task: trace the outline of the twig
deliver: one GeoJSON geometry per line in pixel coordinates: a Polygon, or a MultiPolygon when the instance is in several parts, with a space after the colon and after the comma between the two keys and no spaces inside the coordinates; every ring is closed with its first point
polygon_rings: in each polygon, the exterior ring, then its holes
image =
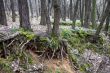
{"type": "Polygon", "coordinates": [[[23,49],[26,44],[30,42],[30,40],[28,40],[21,46],[20,51],[21,49],[21,53],[23,49]]]}
{"type": "Polygon", "coordinates": [[[3,46],[4,56],[6,59],[6,53],[7,55],[5,44],[3,41],[3,46]]]}
{"type": "Polygon", "coordinates": [[[16,40],[12,40],[11,43],[10,43],[5,47],[10,47],[8,46],[12,45],[12,43],[16,40]]]}
{"type": "Polygon", "coordinates": [[[51,59],[52,60],[54,56],[55,52],[55,49],[54,49],[51,59]]]}
{"type": "Polygon", "coordinates": [[[63,46],[61,50],[61,56],[63,62],[63,46]]]}

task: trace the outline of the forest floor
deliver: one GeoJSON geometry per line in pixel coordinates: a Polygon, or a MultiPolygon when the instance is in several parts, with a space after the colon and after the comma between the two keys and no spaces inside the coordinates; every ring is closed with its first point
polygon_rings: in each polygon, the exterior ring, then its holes
{"type": "MultiPolygon", "coordinates": [[[[38,19],[34,18],[32,18],[30,19],[31,23],[31,27],[33,30],[35,34],[43,36],[46,35],[47,26],[42,25],[38,25],[40,24],[40,16],[38,19]]],[[[16,18],[16,22],[12,22],[11,18],[9,16],[8,21],[8,28],[14,29],[18,29],[19,27],[20,22],[19,24],[19,18],[16,18]]],[[[70,26],[60,26],[60,28],[70,29],[72,27],[70,26]]],[[[52,21],[52,20],[51,19],[51,21],[52,21]]]]}
{"type": "Polygon", "coordinates": [[[39,63],[43,62],[41,63],[45,66],[45,70],[44,73],[75,73],[75,72],[72,68],[70,64],[69,59],[64,58],[63,60],[59,59],[42,59],[42,61],[40,60],[39,59],[38,55],[37,55],[31,51],[30,50],[30,54],[32,55],[32,58],[35,64],[39,63]]]}
{"type": "MultiPolygon", "coordinates": [[[[48,72],[53,73],[75,73],[75,72],[72,68],[70,64],[69,59],[65,58],[63,60],[59,59],[49,59],[51,60],[45,59],[43,62],[43,66],[44,64],[47,68],[48,69],[44,72],[46,73],[50,73],[48,72]]],[[[36,35],[45,36],[46,34],[47,27],[42,25],[39,25],[40,21],[38,20],[35,19],[37,18],[33,18],[29,21],[31,21],[31,27],[36,35]]],[[[11,29],[18,29],[19,27],[19,20],[20,19],[16,18],[16,22],[12,22],[12,20],[9,20],[12,18],[8,18],[8,26],[0,26],[0,33],[2,33],[2,31],[5,35],[5,36],[9,37],[8,36],[13,34],[14,33],[10,34],[11,29]]],[[[41,59],[40,61],[38,57],[35,53],[34,54],[31,50],[30,53],[32,56],[32,58],[35,64],[41,63],[41,59]]],[[[60,28],[70,29],[72,27],[70,26],[60,26],[60,28]]]]}
{"type": "MultiPolygon", "coordinates": [[[[14,36],[18,34],[18,32],[15,33],[15,30],[18,29],[19,29],[19,24],[20,26],[19,19],[17,16],[16,21],[17,22],[12,22],[11,17],[9,17],[7,18],[8,22],[7,20],[8,26],[4,26],[0,25],[0,33],[1,34],[1,33],[4,34],[3,37],[5,38],[9,38],[14,36]],[[14,30],[14,33],[11,32],[14,30]],[[4,36],[5,36],[6,37],[4,37],[4,36]]],[[[31,25],[31,27],[34,33],[39,36],[46,36],[47,35],[46,30],[47,32],[47,26],[46,25],[44,26],[45,25],[40,25],[40,16],[37,20],[36,18],[32,18],[30,19],[31,23],[30,21],[31,25]]],[[[60,25],[60,29],[70,29],[73,27],[69,26],[60,25]]],[[[1,40],[3,40],[2,36],[1,35],[0,35],[1,38],[0,39],[1,40]]],[[[51,21],[53,21],[52,19],[51,21]]]]}
{"type": "MultiPolygon", "coordinates": [[[[110,67],[109,62],[110,62],[107,56],[105,55],[110,55],[110,49],[109,51],[110,45],[109,37],[105,36],[102,32],[100,35],[100,37],[98,41],[93,43],[92,41],[91,43],[91,37],[94,33],[96,30],[91,29],[87,29],[78,27],[77,29],[77,26],[75,31],[71,30],[71,25],[60,25],[60,30],[62,30],[61,35],[61,37],[66,40],[67,40],[71,48],[70,55],[72,58],[72,63],[74,63],[74,66],[71,66],[70,62],[68,58],[60,59],[51,59],[51,57],[48,61],[48,59],[44,59],[40,57],[37,56],[40,56],[36,54],[36,50],[37,52],[39,48],[41,51],[42,47],[45,47],[43,50],[47,49],[46,50],[45,52],[47,52],[48,48],[50,50],[47,46],[54,48],[51,46],[55,45],[54,47],[60,45],[57,45],[58,41],[54,38],[49,38],[49,39],[46,37],[42,37],[35,40],[38,41],[46,41],[46,43],[45,42],[39,45],[39,43],[38,43],[31,42],[34,43],[32,46],[30,41],[29,45],[31,47],[27,48],[26,48],[25,52],[28,54],[31,54],[30,59],[31,57],[33,62],[35,63],[33,64],[43,64],[45,66],[46,70],[44,73],[77,73],[74,71],[78,71],[80,70],[85,72],[83,73],[88,73],[89,68],[91,71],[91,73],[96,73],[98,72],[93,72],[99,70],[98,73],[101,73],[100,71],[104,71],[103,73],[110,73],[110,67]],[[33,45],[35,51],[32,51],[33,47],[32,49],[33,45]],[[29,49],[29,53],[26,51],[28,51],[27,49],[29,49]],[[103,60],[104,62],[106,64],[103,64],[103,60]],[[48,45],[47,43],[48,42],[50,45],[48,45]],[[47,41],[51,41],[53,42],[49,42],[47,41]],[[103,70],[102,67],[99,66],[103,66],[103,70]],[[53,43],[54,41],[55,43],[55,44],[53,43]],[[74,67],[75,69],[72,68],[74,67]],[[86,70],[87,68],[87,72],[86,70]],[[105,59],[106,58],[108,59],[105,59]]],[[[12,22],[11,18],[8,18],[8,26],[0,26],[0,28],[0,43],[3,38],[1,38],[1,37],[5,36],[9,37],[9,35],[12,35],[13,37],[14,32],[12,31],[17,32],[14,30],[19,29],[19,20],[17,17],[16,22],[12,22]],[[1,33],[6,34],[2,36],[1,35],[1,33]],[[9,33],[12,32],[11,34],[9,33]]],[[[45,36],[46,34],[47,27],[42,25],[39,25],[40,21],[40,19],[33,18],[29,21],[31,21],[31,25],[33,30],[36,35],[41,36],[45,36]]],[[[18,36],[17,39],[20,39],[16,41],[14,41],[18,43],[17,44],[17,46],[15,44],[12,39],[13,45],[16,46],[17,48],[19,44],[20,44],[22,48],[21,42],[19,40],[24,41],[23,42],[25,43],[27,39],[26,40],[22,40],[21,35],[20,38],[18,36]]],[[[2,58],[0,58],[0,64],[7,64],[8,60],[6,59],[7,61],[2,60],[2,58]]],[[[15,49],[13,46],[13,48],[10,49],[15,49]]],[[[19,49],[19,48],[16,49],[20,50],[19,49]]],[[[11,62],[12,63],[13,59],[11,62]]],[[[29,33],[28,35],[30,35],[29,33]]],[[[25,66],[27,66],[26,64],[25,66]]],[[[15,34],[16,35],[17,33],[15,34]]],[[[9,65],[10,67],[10,64],[9,65]]]]}

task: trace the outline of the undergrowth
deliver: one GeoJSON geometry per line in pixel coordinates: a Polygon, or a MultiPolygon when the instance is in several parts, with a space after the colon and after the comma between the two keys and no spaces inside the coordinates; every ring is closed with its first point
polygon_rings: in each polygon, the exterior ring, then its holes
{"type": "MultiPolygon", "coordinates": [[[[26,53],[27,48],[31,50],[41,56],[44,57],[52,59],[53,58],[60,58],[65,57],[65,55],[69,54],[71,60],[76,67],[74,68],[81,70],[83,72],[88,73],[87,69],[92,65],[87,62],[82,63],[84,64],[80,64],[80,59],[82,59],[82,61],[86,61],[81,58],[82,53],[86,50],[84,49],[89,49],[100,54],[105,54],[110,56],[110,52],[109,47],[110,49],[110,42],[109,44],[107,37],[106,39],[105,35],[101,34],[99,39],[97,43],[92,43],[88,40],[92,38],[90,37],[93,36],[94,32],[94,30],[81,28],[76,28],[75,30],[71,29],[70,30],[68,29],[62,29],[60,38],[54,37],[55,36],[49,37],[41,37],[36,35],[32,32],[28,31],[26,31],[22,29],[16,30],[19,31],[23,38],[16,39],[19,40],[19,39],[21,40],[16,42],[20,42],[15,45],[17,49],[15,49],[16,51],[15,53],[11,53],[11,54],[8,59],[4,60],[5,59],[0,58],[0,68],[3,68],[1,69],[0,70],[2,70],[6,69],[7,72],[11,70],[10,66],[11,62],[15,59],[20,59],[21,66],[25,69],[26,68],[25,64],[26,64],[25,62],[28,58],[28,63],[31,64],[32,64],[31,54],[30,56],[28,53],[27,51],[26,53]],[[66,40],[70,46],[71,47],[67,47],[67,44],[65,44],[64,40],[66,40]],[[20,48],[21,46],[22,48],[24,50],[19,50],[20,48]],[[22,44],[18,45],[19,43],[23,42],[22,44]],[[24,42],[25,45],[23,47],[22,46],[24,42]],[[68,49],[70,49],[69,53],[68,54],[68,49]],[[77,51],[72,51],[75,50],[77,51]]],[[[56,71],[56,73],[59,73],[59,71],[56,71]]],[[[15,48],[14,46],[11,50],[14,48],[15,48]]]]}
{"type": "Polygon", "coordinates": [[[100,37],[98,41],[93,43],[88,39],[92,39],[90,38],[93,37],[94,33],[94,30],[88,29],[87,30],[83,28],[79,28],[74,30],[73,29],[69,30],[65,29],[63,29],[61,35],[63,39],[66,39],[71,47],[70,48],[70,58],[72,61],[74,65],[75,69],[79,69],[81,71],[85,73],[89,73],[88,68],[89,68],[93,65],[89,63],[84,60],[81,55],[83,54],[86,49],[92,50],[93,51],[97,53],[106,55],[110,54],[110,49],[109,51],[110,46],[110,42],[109,44],[107,37],[102,33],[101,32],[100,37]],[[80,63],[83,62],[83,64],[80,63]]]}

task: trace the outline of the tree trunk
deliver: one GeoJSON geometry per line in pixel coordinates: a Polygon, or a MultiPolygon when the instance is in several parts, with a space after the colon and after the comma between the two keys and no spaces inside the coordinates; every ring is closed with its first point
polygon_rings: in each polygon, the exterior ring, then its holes
{"type": "Polygon", "coordinates": [[[31,30],[31,27],[30,23],[29,19],[30,21],[29,16],[29,11],[28,4],[27,0],[18,0],[19,9],[20,21],[20,27],[24,28],[26,30],[31,30]]]}
{"type": "Polygon", "coordinates": [[[73,23],[72,27],[74,30],[75,26],[76,19],[78,8],[79,0],[77,0],[75,5],[74,8],[75,6],[73,17],[75,18],[72,19],[73,23]]]}
{"type": "MultiPolygon", "coordinates": [[[[47,34],[50,35],[51,35],[52,31],[50,18],[49,11],[49,6],[46,6],[46,17],[47,29],[47,34]],[[48,7],[48,8],[47,9],[47,7],[48,7]]],[[[48,0],[48,4],[49,4],[49,0],[48,0]]]]}
{"type": "Polygon", "coordinates": [[[54,8],[54,20],[53,31],[53,35],[58,37],[60,34],[59,30],[60,18],[60,5],[59,0],[53,0],[54,8]]]}
{"type": "Polygon", "coordinates": [[[63,15],[63,18],[62,18],[65,22],[66,18],[66,0],[64,0],[63,7],[63,13],[62,11],[63,15]]]}
{"type": "Polygon", "coordinates": [[[39,14],[39,7],[38,0],[35,0],[36,10],[36,16],[38,20],[39,14]]]}
{"type": "Polygon", "coordinates": [[[100,33],[103,26],[103,22],[104,23],[106,18],[109,14],[110,10],[110,2],[109,0],[105,11],[102,15],[102,16],[99,27],[98,27],[96,32],[95,35],[97,37],[98,37],[100,33]]]}
{"type": "Polygon", "coordinates": [[[34,17],[33,6],[32,7],[32,2],[31,1],[33,0],[29,0],[29,3],[31,15],[32,19],[34,17]]]}
{"type": "Polygon", "coordinates": [[[96,24],[95,22],[96,14],[96,0],[92,0],[92,28],[94,28],[96,24]]]}
{"type": "Polygon", "coordinates": [[[109,15],[106,19],[105,31],[105,34],[107,37],[109,28],[110,16],[110,12],[109,15]]]}
{"type": "Polygon", "coordinates": [[[12,21],[15,22],[16,20],[16,16],[15,9],[15,5],[14,1],[16,0],[9,0],[11,1],[11,5],[12,15],[12,21]]]}
{"type": "Polygon", "coordinates": [[[84,26],[84,0],[81,0],[80,3],[80,14],[81,26],[84,26]],[[81,3],[82,3],[82,4],[81,5],[81,3]]]}
{"type": "Polygon", "coordinates": [[[70,20],[74,19],[73,18],[72,15],[73,17],[73,3],[72,2],[74,1],[70,0],[70,20]]]}
{"type": "Polygon", "coordinates": [[[85,16],[84,23],[84,27],[87,28],[89,27],[89,23],[90,15],[91,11],[90,13],[91,4],[91,0],[85,0],[85,16]]]}
{"type": "Polygon", "coordinates": [[[41,19],[40,24],[42,25],[46,25],[46,10],[45,12],[46,8],[45,10],[46,6],[46,0],[41,0],[41,19]]]}
{"type": "Polygon", "coordinates": [[[7,21],[5,11],[4,4],[3,0],[0,0],[0,24],[5,25],[7,25],[7,21]]]}

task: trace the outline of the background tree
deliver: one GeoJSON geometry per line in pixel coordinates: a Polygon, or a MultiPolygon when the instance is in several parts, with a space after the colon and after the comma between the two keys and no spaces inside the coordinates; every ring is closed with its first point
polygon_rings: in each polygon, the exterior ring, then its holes
{"type": "Polygon", "coordinates": [[[42,25],[46,25],[46,0],[41,0],[41,19],[40,24],[42,25]]]}
{"type": "Polygon", "coordinates": [[[77,0],[75,5],[74,8],[73,19],[72,18],[73,23],[72,28],[74,29],[75,28],[75,24],[77,17],[76,18],[78,9],[79,0],[77,0]]]}
{"type": "Polygon", "coordinates": [[[95,34],[96,37],[99,36],[100,33],[104,23],[106,18],[107,18],[108,15],[109,17],[110,9],[110,1],[108,1],[107,4],[106,8],[102,15],[100,22],[100,25],[99,25],[95,34]]]}
{"type": "Polygon", "coordinates": [[[91,0],[85,0],[85,14],[84,18],[85,16],[84,21],[84,27],[86,28],[90,27],[89,26],[90,15],[91,11],[90,13],[91,9],[91,0]]]}
{"type": "Polygon", "coordinates": [[[4,4],[3,0],[0,0],[0,24],[5,25],[7,25],[7,21],[5,11],[4,4]]]}
{"type": "Polygon", "coordinates": [[[16,17],[15,8],[15,0],[10,0],[11,4],[12,16],[12,21],[15,22],[16,21],[16,17]]]}
{"type": "Polygon", "coordinates": [[[95,24],[96,16],[96,0],[92,0],[92,13],[91,11],[92,15],[91,13],[92,17],[91,15],[92,19],[92,28],[94,28],[96,23],[95,24]]]}
{"type": "Polygon", "coordinates": [[[34,16],[33,8],[32,4],[32,0],[29,0],[28,4],[29,4],[30,11],[32,19],[34,16]]]}
{"type": "Polygon", "coordinates": [[[49,12],[49,8],[48,3],[49,5],[49,0],[47,0],[46,9],[45,7],[46,13],[46,18],[47,30],[47,34],[50,35],[51,35],[52,32],[51,23],[49,12]]]}
{"type": "Polygon", "coordinates": [[[29,11],[28,4],[27,0],[18,0],[18,3],[19,7],[18,5],[19,9],[20,21],[20,27],[21,27],[27,30],[31,30],[30,20],[29,22],[30,18],[29,20],[29,11]]]}
{"type": "Polygon", "coordinates": [[[110,18],[110,12],[106,19],[105,30],[105,34],[107,37],[109,28],[110,18]]]}
{"type": "Polygon", "coordinates": [[[81,26],[84,26],[84,4],[85,0],[80,0],[80,16],[81,26]]]}
{"type": "Polygon", "coordinates": [[[57,36],[57,38],[60,34],[59,28],[60,22],[60,1],[58,0],[53,0],[54,13],[54,20],[53,31],[53,35],[57,36]]]}
{"type": "Polygon", "coordinates": [[[73,2],[74,1],[70,0],[70,7],[69,5],[70,13],[70,20],[72,20],[73,16],[72,18],[73,14],[73,2]]]}

